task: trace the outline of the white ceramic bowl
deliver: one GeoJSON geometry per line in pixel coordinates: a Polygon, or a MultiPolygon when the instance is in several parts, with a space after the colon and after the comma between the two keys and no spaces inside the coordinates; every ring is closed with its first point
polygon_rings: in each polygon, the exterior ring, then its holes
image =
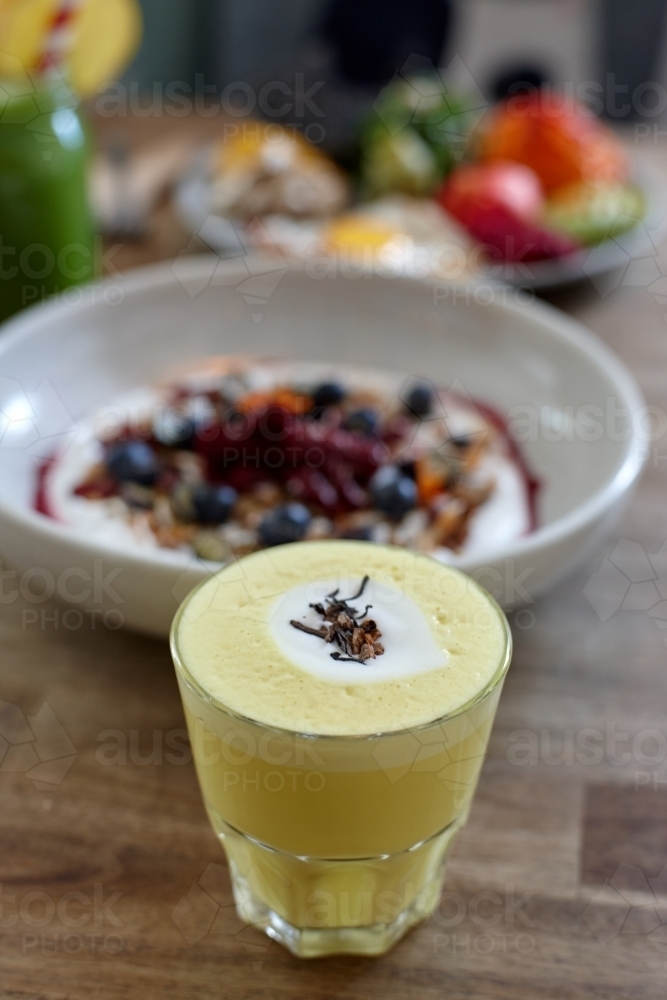
{"type": "MultiPolygon", "coordinates": [[[[0,550],[17,572],[4,580],[4,595],[50,593],[69,607],[64,627],[74,627],[81,614],[104,616],[110,628],[120,623],[164,636],[181,599],[212,568],[186,555],[165,550],[113,549],[35,512],[33,508],[37,470],[42,457],[52,453],[73,423],[137,385],[149,383],[176,363],[220,353],[250,353],[377,366],[425,376],[447,387],[457,379],[470,395],[522,420],[528,438],[521,448],[543,483],[539,504],[540,526],[534,533],[480,559],[461,562],[509,609],[532,599],[573,567],[612,527],[641,468],[643,443],[639,423],[644,403],[629,372],[601,342],[576,323],[546,305],[523,302],[512,289],[438,287],[411,279],[320,277],[247,257],[228,262],[204,255],[131,272],[70,294],[75,301],[53,301],[26,312],[5,325],[0,341],[0,550]]],[[[30,608],[39,615],[40,603],[33,596],[30,608]]]]}

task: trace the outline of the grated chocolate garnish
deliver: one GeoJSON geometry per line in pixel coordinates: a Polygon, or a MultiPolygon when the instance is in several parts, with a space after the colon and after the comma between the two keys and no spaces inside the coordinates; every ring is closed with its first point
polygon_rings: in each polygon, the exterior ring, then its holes
{"type": "Polygon", "coordinates": [[[323,623],[316,629],[292,619],[289,623],[297,629],[322,639],[328,643],[335,643],[340,648],[330,654],[332,659],[342,662],[354,662],[363,663],[384,653],[384,647],[380,641],[381,633],[373,619],[365,617],[372,606],[368,603],[361,612],[350,603],[359,599],[362,595],[370,579],[367,574],[363,579],[357,593],[348,598],[339,597],[339,587],[327,596],[324,604],[318,602],[308,605],[323,617],[323,623]]]}

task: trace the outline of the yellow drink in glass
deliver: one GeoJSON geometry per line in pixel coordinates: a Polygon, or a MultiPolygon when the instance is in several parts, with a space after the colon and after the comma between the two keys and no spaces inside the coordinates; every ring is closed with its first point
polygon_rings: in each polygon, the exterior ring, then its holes
{"type": "Polygon", "coordinates": [[[231,564],[196,589],[180,608],[172,629],[172,648],[203,798],[212,823],[228,855],[238,912],[298,955],[308,957],[340,952],[379,954],[386,950],[412,925],[428,916],[438,901],[447,854],[468,813],[510,657],[511,641],[505,617],[492,599],[472,580],[428,557],[407,550],[361,542],[300,542],[259,552],[231,564]],[[293,615],[311,625],[327,593],[354,594],[364,576],[371,578],[365,596],[351,602],[362,614],[365,602],[381,633],[385,652],[364,661],[330,657],[337,645],[289,626],[293,615]]]}

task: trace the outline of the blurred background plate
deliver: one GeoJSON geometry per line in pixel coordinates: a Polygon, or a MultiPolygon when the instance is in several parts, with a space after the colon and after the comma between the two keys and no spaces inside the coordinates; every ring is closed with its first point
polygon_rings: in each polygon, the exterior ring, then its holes
{"type": "MultiPolygon", "coordinates": [[[[483,266],[475,277],[484,280],[502,281],[512,286],[547,292],[590,279],[601,279],[618,269],[627,267],[630,261],[657,256],[659,245],[667,233],[667,186],[664,172],[647,160],[633,169],[632,180],[642,191],[646,200],[646,215],[640,223],[624,234],[565,256],[546,260],[517,264],[508,261],[494,264],[486,270],[483,266]]],[[[246,226],[241,220],[222,217],[212,210],[210,170],[212,150],[208,148],[199,151],[194,161],[175,186],[174,201],[178,216],[188,232],[198,237],[209,248],[224,257],[232,257],[254,248],[246,226]]],[[[313,221],[286,220],[293,257],[307,256],[316,236],[318,223],[313,221]]],[[[457,223],[443,213],[443,227],[454,227],[457,223]]],[[[462,232],[462,246],[471,238],[462,232]]],[[[424,204],[435,207],[431,199],[424,199],[424,204]]],[[[280,254],[284,247],[276,245],[276,252],[280,254]]]]}
{"type": "Polygon", "coordinates": [[[632,229],[620,236],[563,257],[523,264],[519,267],[510,263],[503,265],[503,273],[501,277],[492,270],[490,274],[516,287],[530,288],[537,292],[554,290],[588,279],[600,279],[621,268],[625,269],[631,261],[649,257],[657,257],[659,245],[667,233],[667,188],[665,174],[649,161],[645,160],[633,170],[633,181],[642,191],[646,200],[646,214],[643,220],[632,229]]]}
{"type": "Polygon", "coordinates": [[[245,236],[245,226],[241,221],[224,218],[212,211],[211,202],[211,190],[210,167],[212,156],[212,148],[205,148],[198,153],[191,167],[178,182],[174,191],[174,203],[182,223],[191,234],[199,237],[213,250],[224,256],[232,256],[237,254],[245,236]]]}

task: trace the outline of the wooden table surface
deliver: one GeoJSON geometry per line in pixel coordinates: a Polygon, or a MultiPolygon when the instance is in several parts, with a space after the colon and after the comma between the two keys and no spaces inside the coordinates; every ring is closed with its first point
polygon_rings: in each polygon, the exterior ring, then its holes
{"type": "MultiPolygon", "coordinates": [[[[32,604],[0,595],[0,728],[10,745],[0,742],[0,997],[88,1000],[216,998],[298,998],[509,1000],[584,998],[657,1000],[667,993],[667,608],[666,504],[667,320],[667,254],[664,249],[630,265],[617,284],[560,294],[556,304],[590,325],[632,368],[661,426],[638,491],[614,538],[577,573],[527,610],[514,625],[516,653],[504,692],[472,815],[450,861],[445,894],[437,914],[380,959],[340,958],[303,963],[235,919],[222,854],[207,821],[186,747],[182,712],[166,643],[88,624],[69,630],[58,607],[42,603],[35,621],[32,604]]],[[[155,214],[152,235],[144,244],[118,248],[113,265],[121,267],[174,255],[190,242],[165,201],[155,214]]],[[[176,127],[191,141],[211,133],[216,122],[140,122],[132,133],[139,143],[176,127]]],[[[640,153],[667,165],[667,150],[647,137],[640,153]]]]}

